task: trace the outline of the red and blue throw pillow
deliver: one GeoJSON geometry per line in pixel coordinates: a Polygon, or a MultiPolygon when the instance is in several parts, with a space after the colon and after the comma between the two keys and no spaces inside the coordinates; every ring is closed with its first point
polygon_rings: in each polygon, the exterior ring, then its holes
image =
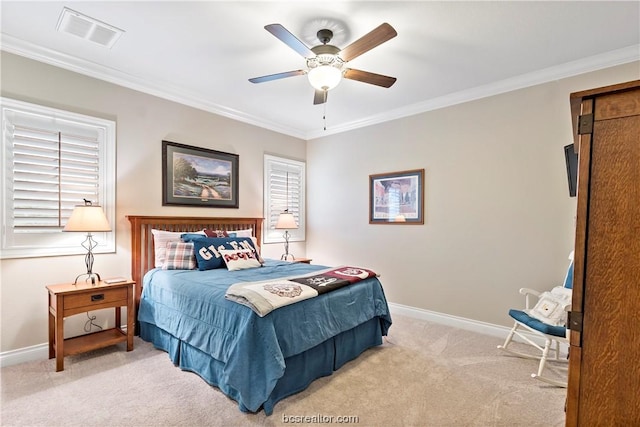
{"type": "Polygon", "coordinates": [[[257,249],[254,245],[252,239],[247,237],[205,238],[199,237],[192,240],[194,247],[195,256],[198,268],[201,271],[225,267],[224,260],[220,250],[250,250],[254,255],[260,264],[260,258],[257,249]]]}
{"type": "Polygon", "coordinates": [[[221,250],[219,251],[226,266],[229,271],[232,271],[246,269],[259,267],[262,265],[257,259],[255,251],[248,249],[236,249],[232,250],[221,250]]]}

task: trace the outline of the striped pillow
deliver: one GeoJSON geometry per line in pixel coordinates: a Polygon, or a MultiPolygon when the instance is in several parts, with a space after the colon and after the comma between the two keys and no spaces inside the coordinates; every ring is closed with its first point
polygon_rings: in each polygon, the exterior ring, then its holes
{"type": "Polygon", "coordinates": [[[167,242],[165,262],[162,267],[165,270],[192,270],[196,268],[196,262],[193,242],[167,242]]]}

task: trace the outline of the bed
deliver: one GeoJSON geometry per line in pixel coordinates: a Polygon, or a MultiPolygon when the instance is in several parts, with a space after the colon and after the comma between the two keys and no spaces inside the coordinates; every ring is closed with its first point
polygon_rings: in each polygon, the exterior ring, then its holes
{"type": "Polygon", "coordinates": [[[192,270],[166,270],[156,268],[152,230],[192,233],[205,229],[227,231],[250,230],[259,246],[262,230],[262,218],[227,218],[128,216],[132,229],[132,277],[138,285],[135,294],[138,317],[137,330],[142,338],[167,353],[174,364],[184,370],[194,372],[237,402],[242,412],[256,412],[263,410],[269,416],[279,400],[303,390],[315,379],[329,375],[369,348],[380,345],[392,322],[382,287],[377,277],[373,277],[312,298],[279,308],[262,317],[248,307],[225,298],[226,289],[236,283],[312,274],[326,266],[266,259],[262,267],[233,271],[221,268],[204,271],[192,270]]]}

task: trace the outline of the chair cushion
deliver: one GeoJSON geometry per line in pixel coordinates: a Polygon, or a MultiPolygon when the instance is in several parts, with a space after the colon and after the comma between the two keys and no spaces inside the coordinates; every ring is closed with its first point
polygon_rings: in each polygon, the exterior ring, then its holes
{"type": "Polygon", "coordinates": [[[564,280],[563,287],[568,289],[572,289],[573,283],[573,275],[574,265],[573,260],[572,260],[569,266],[564,280]]]}
{"type": "Polygon", "coordinates": [[[530,316],[524,312],[520,310],[510,309],[509,314],[512,318],[521,323],[524,324],[533,329],[541,332],[545,334],[551,335],[559,337],[566,337],[566,328],[563,326],[554,326],[546,324],[530,316]]]}

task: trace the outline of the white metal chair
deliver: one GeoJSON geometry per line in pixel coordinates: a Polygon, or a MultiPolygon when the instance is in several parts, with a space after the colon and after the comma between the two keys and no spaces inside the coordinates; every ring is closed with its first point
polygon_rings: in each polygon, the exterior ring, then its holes
{"type": "Polygon", "coordinates": [[[553,292],[560,295],[566,299],[556,299],[547,292],[542,292],[522,287],[519,292],[525,296],[525,310],[510,309],[509,314],[515,321],[503,345],[499,345],[498,348],[508,353],[521,357],[539,360],[538,371],[530,375],[531,377],[559,387],[567,387],[567,382],[545,376],[545,368],[548,360],[564,363],[563,369],[566,369],[567,358],[560,358],[561,343],[568,346],[568,330],[564,324],[559,325],[544,322],[545,317],[538,312],[552,307],[557,311],[562,310],[563,319],[566,323],[566,313],[571,309],[570,300],[573,278],[573,253],[569,257],[571,261],[562,287],[554,288],[553,292]],[[537,350],[536,354],[522,352],[514,349],[513,342],[516,337],[521,341],[531,345],[537,350]],[[544,339],[544,346],[538,344],[544,339]]]}

